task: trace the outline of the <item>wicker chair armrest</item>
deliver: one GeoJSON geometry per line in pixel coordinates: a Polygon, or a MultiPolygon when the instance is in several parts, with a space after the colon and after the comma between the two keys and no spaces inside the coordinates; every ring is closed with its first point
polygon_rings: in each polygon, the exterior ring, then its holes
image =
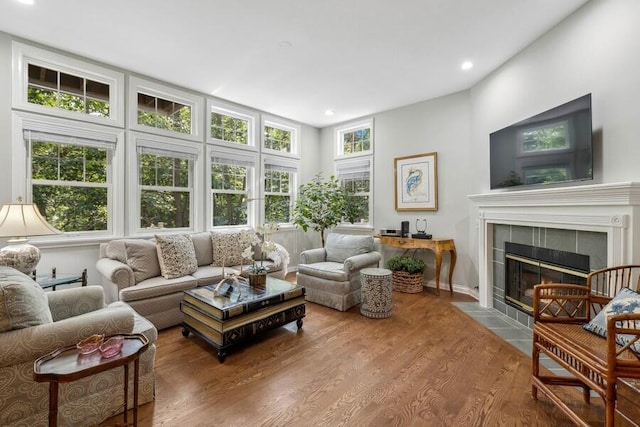
{"type": "Polygon", "coordinates": [[[607,318],[607,357],[610,362],[615,359],[618,365],[637,368],[640,374],[640,313],[624,313],[622,314],[612,315],[607,318]],[[620,357],[629,349],[635,352],[636,360],[626,357],[620,357]]]}
{"type": "Polygon", "coordinates": [[[555,284],[541,284],[534,286],[533,303],[533,314],[535,322],[585,323],[589,321],[589,302],[590,292],[588,287],[584,285],[553,283],[555,284]]]}

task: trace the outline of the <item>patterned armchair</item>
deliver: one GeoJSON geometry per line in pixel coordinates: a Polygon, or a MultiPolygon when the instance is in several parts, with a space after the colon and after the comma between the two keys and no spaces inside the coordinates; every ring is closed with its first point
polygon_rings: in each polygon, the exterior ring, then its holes
{"type": "Polygon", "coordinates": [[[305,287],[305,297],[307,301],[321,304],[342,311],[346,311],[351,307],[361,302],[360,269],[378,266],[382,256],[379,251],[379,240],[370,236],[360,235],[348,235],[336,233],[329,233],[324,248],[317,248],[304,251],[300,254],[300,262],[298,266],[297,283],[305,287]]]}
{"type": "MultiPolygon", "coordinates": [[[[121,301],[105,306],[103,289],[99,285],[45,292],[29,277],[11,268],[0,266],[0,426],[46,426],[48,422],[48,383],[36,383],[33,379],[33,363],[37,358],[63,346],[74,345],[80,340],[94,334],[112,335],[130,333],[142,333],[150,340],[150,346],[140,357],[140,376],[139,405],[154,399],[154,366],[157,332],[153,325],[121,301]]],[[[59,392],[59,425],[70,426],[81,426],[96,425],[123,410],[123,369],[115,369],[73,382],[61,384],[59,392]]],[[[133,404],[132,393],[129,393],[130,400],[129,405],[133,404]]]]}

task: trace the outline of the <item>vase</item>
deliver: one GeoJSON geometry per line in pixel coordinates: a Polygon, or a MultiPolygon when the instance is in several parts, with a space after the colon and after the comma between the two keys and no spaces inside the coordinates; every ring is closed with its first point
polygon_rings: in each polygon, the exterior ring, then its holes
{"type": "Polygon", "coordinates": [[[267,275],[266,272],[262,272],[264,273],[248,273],[249,284],[252,286],[257,287],[264,287],[266,284],[266,279],[267,275]]]}

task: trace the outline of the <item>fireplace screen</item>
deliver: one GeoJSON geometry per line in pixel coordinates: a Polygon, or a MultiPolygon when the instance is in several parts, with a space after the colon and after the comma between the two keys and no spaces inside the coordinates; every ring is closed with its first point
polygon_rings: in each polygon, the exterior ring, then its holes
{"type": "Polygon", "coordinates": [[[561,283],[586,284],[586,278],[589,271],[589,256],[575,253],[507,242],[505,246],[505,302],[529,314],[532,314],[533,298],[533,288],[536,284],[545,283],[561,283]]]}

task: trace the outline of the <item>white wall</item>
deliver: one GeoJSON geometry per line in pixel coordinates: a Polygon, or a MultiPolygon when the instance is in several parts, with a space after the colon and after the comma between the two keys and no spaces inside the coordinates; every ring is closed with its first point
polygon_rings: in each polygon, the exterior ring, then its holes
{"type": "MultiPolygon", "coordinates": [[[[475,160],[468,164],[469,193],[485,193],[489,191],[489,178],[488,157],[489,133],[587,93],[592,93],[593,123],[595,138],[594,168],[595,182],[609,183],[640,180],[640,101],[640,27],[637,22],[640,15],[640,2],[636,0],[593,0],[510,60],[471,90],[471,158],[475,160]]],[[[478,261],[477,246],[474,242],[467,250],[474,263],[478,261]]],[[[476,239],[475,220],[469,222],[469,241],[476,239]]],[[[469,202],[469,217],[473,219],[477,214],[474,206],[469,202]]]]}

